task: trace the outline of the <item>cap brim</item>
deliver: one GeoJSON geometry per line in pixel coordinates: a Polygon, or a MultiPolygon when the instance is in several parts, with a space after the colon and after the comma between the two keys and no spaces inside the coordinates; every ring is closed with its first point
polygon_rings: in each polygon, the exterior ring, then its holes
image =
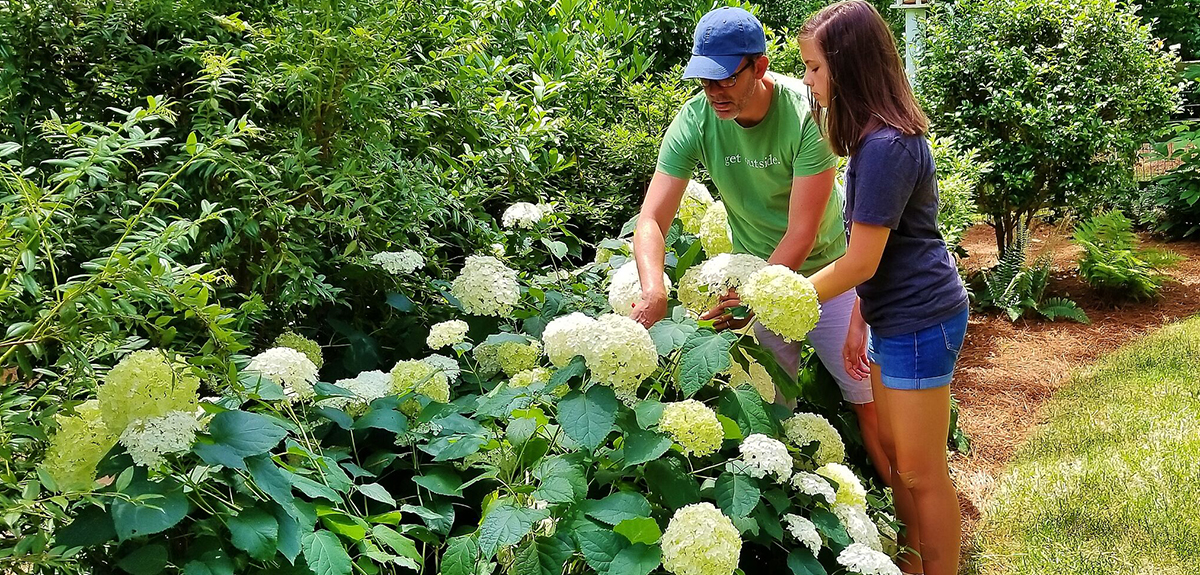
{"type": "Polygon", "coordinates": [[[732,76],[744,59],[744,55],[711,56],[693,55],[684,72],[682,78],[687,79],[698,78],[712,80],[720,80],[732,76]]]}

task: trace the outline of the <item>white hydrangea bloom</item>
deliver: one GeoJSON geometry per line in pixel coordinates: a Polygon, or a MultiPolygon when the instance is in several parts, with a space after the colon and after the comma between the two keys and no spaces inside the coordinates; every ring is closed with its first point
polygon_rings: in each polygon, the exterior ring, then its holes
{"type": "Polygon", "coordinates": [[[792,476],[793,460],[785,445],[781,442],[763,434],[752,434],[744,439],[739,447],[742,459],[749,474],[757,478],[761,478],[769,474],[775,475],[778,481],[785,482],[792,476]]]}
{"type": "Polygon", "coordinates": [[[665,403],[658,425],[659,430],[666,433],[690,455],[701,456],[716,452],[720,447],[724,438],[724,431],[716,414],[711,408],[693,398],[678,402],[665,403]]]}
{"type": "Polygon", "coordinates": [[[605,314],[597,319],[589,341],[585,342],[584,355],[587,365],[595,380],[613,387],[619,397],[628,399],[634,397],[640,383],[652,374],[658,365],[658,353],[647,329],[641,324],[627,317],[615,314],[605,314]]]}
{"type": "Polygon", "coordinates": [[[661,541],[663,566],[666,570],[676,575],[730,575],[738,566],[742,544],[739,532],[728,517],[710,503],[702,502],[684,506],[676,511],[663,534],[661,541]]]}
{"type": "Polygon", "coordinates": [[[423,256],[414,250],[406,249],[399,252],[381,252],[374,254],[371,258],[371,262],[379,266],[389,273],[395,275],[403,275],[410,274],[425,265],[425,260],[423,256]]]}
{"type": "Polygon", "coordinates": [[[776,390],[774,382],[770,375],[761,364],[753,360],[749,361],[749,372],[743,369],[740,363],[731,357],[731,366],[728,371],[730,375],[730,386],[736,388],[746,384],[751,385],[767,403],[774,402],[776,394],[776,390]]]}
{"type": "Polygon", "coordinates": [[[510,387],[526,387],[538,383],[548,383],[552,374],[549,369],[542,367],[536,367],[516,373],[512,376],[509,383],[510,387]]]}
{"type": "MultiPolygon", "coordinates": [[[[634,304],[641,299],[642,293],[639,274],[635,259],[630,259],[613,274],[610,283],[608,295],[608,301],[614,312],[626,316],[631,316],[634,304]]],[[[673,285],[665,271],[662,275],[665,288],[668,293],[673,285]]]]}
{"type": "Polygon", "coordinates": [[[807,413],[798,413],[783,422],[785,435],[790,443],[798,449],[814,441],[818,443],[818,448],[813,458],[818,465],[843,462],[845,456],[845,446],[836,429],[823,417],[817,414],[807,413]]]}
{"type": "Polygon", "coordinates": [[[709,206],[714,203],[714,199],[705,185],[693,179],[688,182],[684,195],[681,200],[677,216],[681,221],[685,232],[694,235],[699,235],[702,220],[709,206]]]}
{"type": "Polygon", "coordinates": [[[390,374],[377,370],[360,372],[356,377],[337,380],[335,385],[355,394],[356,398],[342,397],[331,397],[318,402],[318,405],[331,407],[344,410],[365,408],[370,402],[390,394],[392,383],[392,378],[390,374]]]}
{"type": "Polygon", "coordinates": [[[504,212],[502,216],[502,225],[506,228],[512,228],[516,226],[523,228],[531,228],[541,221],[545,214],[539,206],[528,202],[517,202],[508,207],[504,212]]]}
{"type": "Polygon", "coordinates": [[[809,548],[815,557],[818,554],[822,545],[822,540],[814,524],[806,518],[795,514],[785,514],[783,518],[789,532],[802,544],[809,548]]]}
{"type": "Polygon", "coordinates": [[[852,572],[864,575],[901,575],[900,569],[894,564],[889,556],[860,543],[853,543],[842,551],[837,558],[838,563],[842,565],[852,572]]]}
{"type": "Polygon", "coordinates": [[[698,235],[706,253],[711,257],[717,254],[731,252],[733,248],[732,241],[732,233],[728,223],[728,216],[723,202],[717,201],[708,207],[700,223],[698,235]]]}
{"type": "Polygon", "coordinates": [[[520,300],[520,290],[517,280],[517,273],[492,256],[469,255],[460,274],[452,283],[451,293],[462,305],[466,312],[476,315],[507,316],[520,300]]]}
{"type": "Polygon", "coordinates": [[[750,254],[735,254],[721,253],[698,265],[690,267],[680,280],[678,297],[687,309],[698,314],[705,312],[715,306],[719,299],[731,289],[738,289],[748,277],[767,266],[767,261],[750,254]]]}
{"type": "Polygon", "coordinates": [[[836,492],[832,486],[821,476],[814,473],[801,471],[796,473],[792,480],[793,487],[799,491],[814,498],[821,497],[829,504],[833,504],[836,500],[836,492]]]}
{"type": "Polygon", "coordinates": [[[876,551],[882,551],[882,543],[877,526],[869,517],[864,509],[841,503],[833,505],[833,511],[837,516],[854,542],[866,545],[876,551]]]}
{"type": "Polygon", "coordinates": [[[445,374],[449,382],[453,383],[457,380],[461,372],[461,368],[458,361],[452,358],[438,354],[433,354],[421,360],[421,361],[432,366],[445,374]]]}
{"type": "Polygon", "coordinates": [[[502,258],[505,254],[506,251],[504,245],[500,243],[492,243],[490,246],[491,255],[497,258],[502,258]]]}
{"type": "Polygon", "coordinates": [[[468,324],[464,321],[460,320],[450,320],[435,324],[430,328],[430,332],[426,340],[430,348],[437,349],[444,347],[451,346],[464,342],[469,328],[468,324]]]}
{"type": "Polygon", "coordinates": [[[754,273],[741,287],[739,294],[742,300],[754,313],[763,326],[782,337],[786,341],[800,341],[814,328],[820,316],[820,306],[815,288],[807,278],[782,265],[770,265],[754,273]]]}
{"type": "Polygon", "coordinates": [[[861,482],[854,472],[844,465],[839,463],[828,463],[817,469],[816,473],[832,480],[837,483],[836,502],[845,504],[864,509],[866,505],[866,492],[861,482]]]}
{"type": "Polygon", "coordinates": [[[282,386],[289,401],[297,399],[311,399],[315,394],[313,386],[318,377],[318,368],[305,354],[292,348],[284,347],[275,347],[267,350],[253,357],[246,371],[254,371],[282,386]]]}
{"type": "Polygon", "coordinates": [[[568,364],[572,358],[578,355],[584,355],[596,330],[596,320],[580,312],[575,312],[568,315],[559,317],[549,322],[543,331],[542,337],[544,344],[544,350],[551,363],[560,368],[568,364]]]}
{"type": "Polygon", "coordinates": [[[120,443],[125,447],[136,464],[148,467],[155,467],[163,462],[163,455],[189,451],[200,428],[200,423],[194,413],[181,411],[172,411],[160,417],[136,420],[128,425],[120,437],[120,443]]]}

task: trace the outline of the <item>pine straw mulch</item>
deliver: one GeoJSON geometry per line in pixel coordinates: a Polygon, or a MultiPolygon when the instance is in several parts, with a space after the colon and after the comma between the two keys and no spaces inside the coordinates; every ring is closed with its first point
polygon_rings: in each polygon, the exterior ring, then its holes
{"type": "MultiPolygon", "coordinates": [[[[1162,325],[1200,313],[1200,242],[1162,242],[1143,234],[1142,246],[1170,249],[1188,258],[1167,272],[1178,281],[1166,284],[1160,300],[1116,305],[1099,295],[1077,276],[1076,262],[1080,250],[1068,241],[1069,230],[1042,224],[1031,233],[1031,255],[1048,254],[1053,262],[1053,272],[1047,295],[1071,297],[1086,311],[1092,323],[1088,325],[1062,320],[1055,322],[1033,319],[1011,323],[1005,315],[973,313],[951,391],[961,404],[960,426],[972,440],[968,455],[952,454],[951,472],[957,486],[963,518],[964,566],[972,551],[973,536],[983,508],[1005,465],[1041,420],[1040,407],[1083,366],[1162,325]]],[[[962,261],[965,268],[972,271],[995,265],[997,253],[992,228],[982,224],[969,230],[962,244],[970,255],[962,261]]]]}

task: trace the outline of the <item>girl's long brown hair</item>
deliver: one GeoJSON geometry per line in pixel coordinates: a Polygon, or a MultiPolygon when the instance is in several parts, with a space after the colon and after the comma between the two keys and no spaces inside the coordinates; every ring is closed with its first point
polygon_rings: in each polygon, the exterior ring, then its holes
{"type": "Polygon", "coordinates": [[[891,30],[873,6],[864,0],[846,0],[825,7],[806,22],[799,34],[801,40],[814,40],[824,54],[829,85],[829,106],[826,110],[813,101],[813,111],[835,153],[845,157],[856,153],[864,137],[873,131],[887,125],[909,135],[925,134],[928,128],[928,119],[917,102],[910,85],[891,30]]]}

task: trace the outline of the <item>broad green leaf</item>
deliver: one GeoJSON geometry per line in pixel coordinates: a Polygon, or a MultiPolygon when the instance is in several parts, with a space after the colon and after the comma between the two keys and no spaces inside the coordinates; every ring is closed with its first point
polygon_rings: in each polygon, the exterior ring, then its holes
{"type": "MultiPolygon", "coordinates": [[[[609,529],[601,527],[589,521],[585,521],[572,532],[579,549],[582,553],[587,564],[593,569],[602,574],[609,573],[610,566],[619,552],[631,545],[625,538],[609,529]]],[[[613,575],[624,575],[613,572],[613,575]]]]}
{"type": "Polygon", "coordinates": [[[725,388],[721,393],[718,405],[719,414],[727,416],[735,421],[744,437],[757,433],[775,436],[777,429],[777,422],[769,415],[766,406],[758,392],[747,385],[735,389],[725,388]]]}
{"type": "Polygon", "coordinates": [[[353,423],[352,428],[358,430],[370,428],[374,428],[392,432],[397,434],[407,432],[407,421],[404,415],[393,409],[372,409],[353,423]]]}
{"type": "Polygon", "coordinates": [[[444,467],[428,467],[424,469],[424,475],[412,477],[414,482],[434,493],[450,496],[461,496],[462,479],[458,474],[451,469],[444,467]]]}
{"type": "Polygon", "coordinates": [[[638,425],[644,429],[650,429],[657,424],[661,417],[664,407],[661,402],[650,400],[644,400],[637,403],[634,409],[638,425]]]}
{"type": "Polygon", "coordinates": [[[509,441],[514,447],[522,445],[531,438],[538,428],[538,423],[536,419],[525,417],[519,417],[511,420],[507,425],[505,434],[509,441]]]}
{"type": "Polygon", "coordinates": [[[339,512],[332,512],[321,516],[320,519],[323,525],[331,531],[355,541],[361,541],[366,538],[368,527],[364,520],[339,512]]]}
{"type": "Polygon", "coordinates": [[[730,331],[716,333],[706,330],[694,332],[684,344],[679,373],[679,386],[685,397],[690,397],[702,388],[710,383],[714,376],[730,367],[729,351],[732,345],[737,339],[737,335],[730,331]]]}
{"type": "Polygon", "coordinates": [[[120,541],[124,541],[133,537],[153,534],[165,531],[179,522],[187,515],[189,504],[181,485],[169,477],[153,482],[146,480],[144,471],[140,471],[137,477],[123,493],[134,500],[129,501],[122,499],[114,500],[111,507],[114,526],[120,541]],[[161,496],[139,501],[140,496],[153,494],[161,496]]]}
{"type": "Polygon", "coordinates": [[[552,503],[574,503],[584,498],[587,492],[587,481],[584,469],[568,456],[558,456],[543,460],[534,471],[534,477],[541,482],[538,487],[533,493],[533,497],[552,503]]]}
{"type": "Polygon", "coordinates": [[[809,549],[801,546],[796,546],[789,554],[787,558],[787,564],[793,575],[828,575],[828,573],[818,560],[814,557],[809,549]]]}
{"type": "Polygon", "coordinates": [[[283,507],[276,505],[273,509],[273,513],[278,525],[277,550],[287,559],[289,563],[294,564],[296,558],[300,553],[301,531],[300,523],[283,507]]]}
{"type": "Polygon", "coordinates": [[[587,516],[610,525],[615,525],[627,519],[648,517],[651,511],[650,504],[642,494],[630,491],[619,491],[599,500],[588,500],[584,502],[582,508],[587,516]]]}
{"type": "Polygon", "coordinates": [[[714,487],[714,495],[718,505],[726,514],[732,517],[743,517],[749,515],[758,503],[761,493],[759,488],[751,477],[741,474],[725,472],[718,477],[714,487]]]}
{"type": "Polygon", "coordinates": [[[413,570],[419,571],[423,565],[423,557],[415,545],[412,540],[383,525],[376,525],[372,530],[372,534],[374,538],[391,548],[398,556],[408,559],[413,570]]]}
{"type": "Polygon", "coordinates": [[[209,424],[208,431],[214,442],[228,447],[241,458],[265,453],[277,445],[286,435],[286,431],[281,427],[266,417],[258,414],[235,410],[215,414],[209,424]]]}
{"type": "Polygon", "coordinates": [[[271,558],[276,552],[278,537],[278,522],[274,516],[256,507],[248,507],[226,521],[231,534],[231,540],[235,547],[244,551],[253,558],[263,560],[271,558]]]}
{"type": "Polygon", "coordinates": [[[116,538],[117,536],[110,513],[101,507],[89,506],[77,513],[73,521],[64,527],[57,529],[54,534],[54,540],[56,544],[68,547],[88,547],[100,545],[116,538]]]}
{"type": "Polygon", "coordinates": [[[614,532],[623,535],[632,543],[643,543],[649,545],[657,544],[662,535],[661,530],[657,523],[654,519],[647,517],[637,517],[623,520],[614,527],[614,532]]]}
{"type": "Polygon", "coordinates": [[[619,404],[612,388],[602,385],[594,385],[584,394],[577,391],[572,392],[559,402],[559,422],[563,430],[569,438],[589,450],[595,450],[605,439],[613,429],[619,404]]]}
{"type": "Polygon", "coordinates": [[[167,549],[163,545],[155,544],[137,547],[134,551],[117,562],[117,567],[133,575],[155,575],[163,571],[168,561],[167,549]]]}
{"type": "Polygon", "coordinates": [[[456,435],[449,438],[439,438],[447,440],[448,444],[435,455],[433,461],[438,462],[460,459],[478,452],[482,446],[488,442],[486,438],[474,435],[456,435]]]}
{"type": "Polygon", "coordinates": [[[672,444],[672,440],[664,434],[652,431],[638,430],[626,435],[623,447],[624,460],[626,466],[636,465],[657,459],[669,450],[672,444]]]}
{"type": "Polygon", "coordinates": [[[660,356],[664,356],[684,346],[685,342],[699,329],[694,319],[687,318],[678,321],[670,318],[666,318],[656,323],[649,328],[649,333],[660,356]]]}
{"type": "Polygon", "coordinates": [[[357,489],[364,495],[374,500],[388,505],[394,507],[397,503],[390,493],[382,486],[377,483],[370,483],[357,486],[357,489]]]}
{"type": "Polygon", "coordinates": [[[851,540],[849,535],[836,515],[831,512],[821,509],[814,509],[810,514],[809,518],[821,533],[823,534],[831,541],[841,545],[843,547],[850,545],[851,540]]]}
{"type": "Polygon", "coordinates": [[[534,523],[543,519],[549,515],[547,510],[536,510],[518,506],[505,502],[497,505],[488,512],[479,527],[479,546],[484,557],[491,558],[501,548],[515,544],[530,531],[534,523]]]}
{"type": "Polygon", "coordinates": [[[661,564],[661,549],[658,545],[633,544],[617,553],[609,567],[609,573],[613,575],[647,575],[661,564]]]}
{"type": "Polygon", "coordinates": [[[480,554],[480,550],[474,536],[468,535],[451,538],[447,541],[447,547],[441,558],[441,575],[475,575],[480,554]]]}
{"type": "Polygon", "coordinates": [[[552,389],[568,383],[573,379],[581,377],[586,373],[586,362],[582,356],[574,356],[567,365],[555,371],[551,376],[546,388],[547,390],[552,389]]]}
{"type": "Polygon", "coordinates": [[[303,535],[301,546],[304,557],[309,568],[317,575],[350,575],[352,568],[351,560],[341,542],[334,533],[324,530],[320,530],[303,535]]]}
{"type": "Polygon", "coordinates": [[[294,496],[292,492],[292,484],[288,475],[274,463],[271,457],[264,454],[245,458],[247,468],[256,485],[265,492],[273,500],[280,505],[290,514],[294,508],[294,496]]]}
{"type": "Polygon", "coordinates": [[[673,510],[700,501],[700,492],[698,484],[689,474],[685,465],[677,457],[665,457],[646,464],[644,471],[644,476],[652,494],[656,496],[666,508],[673,510]]]}

